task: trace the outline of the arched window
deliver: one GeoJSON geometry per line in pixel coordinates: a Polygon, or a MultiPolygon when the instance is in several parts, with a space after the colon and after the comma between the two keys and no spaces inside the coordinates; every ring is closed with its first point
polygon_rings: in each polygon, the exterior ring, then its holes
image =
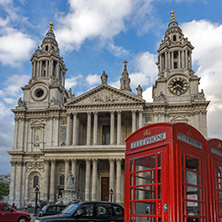
{"type": "Polygon", "coordinates": [[[176,35],[173,35],[173,41],[176,41],[176,35]]]}
{"type": "Polygon", "coordinates": [[[48,51],[48,46],[47,44],[45,50],[48,51]]]}
{"type": "Polygon", "coordinates": [[[35,188],[39,183],[39,177],[38,176],[34,176],[33,181],[33,188],[35,188]]]}
{"type": "Polygon", "coordinates": [[[61,175],[60,178],[60,185],[64,185],[64,175],[61,175]]]}

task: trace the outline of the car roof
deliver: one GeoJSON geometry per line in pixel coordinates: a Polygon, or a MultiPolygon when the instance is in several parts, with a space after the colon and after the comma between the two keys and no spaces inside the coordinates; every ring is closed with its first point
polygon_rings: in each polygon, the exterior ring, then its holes
{"type": "Polygon", "coordinates": [[[110,204],[117,205],[123,207],[122,205],[114,202],[100,201],[85,201],[81,202],[78,202],[78,204],[84,204],[88,203],[91,204],[89,203],[94,204],[110,204]]]}

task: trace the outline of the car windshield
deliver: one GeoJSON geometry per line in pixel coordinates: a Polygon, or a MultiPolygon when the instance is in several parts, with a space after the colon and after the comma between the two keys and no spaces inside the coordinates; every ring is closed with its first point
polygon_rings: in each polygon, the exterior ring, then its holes
{"type": "Polygon", "coordinates": [[[49,205],[46,205],[40,210],[43,211],[45,212],[48,206],[49,205]]]}
{"type": "Polygon", "coordinates": [[[68,206],[60,213],[65,214],[72,215],[76,210],[79,206],[78,202],[77,204],[73,204],[69,206],[68,206]]]}

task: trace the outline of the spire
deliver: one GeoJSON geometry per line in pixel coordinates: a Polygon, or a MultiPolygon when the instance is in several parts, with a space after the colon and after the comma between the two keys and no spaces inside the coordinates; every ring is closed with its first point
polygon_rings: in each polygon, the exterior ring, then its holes
{"type": "Polygon", "coordinates": [[[122,73],[122,78],[120,80],[120,90],[132,91],[130,87],[130,81],[131,81],[129,77],[129,75],[127,69],[127,65],[125,64],[129,63],[125,60],[123,63],[124,63],[124,71],[122,73]]]}
{"type": "Polygon", "coordinates": [[[129,63],[125,60],[123,63],[124,63],[124,71],[127,71],[127,65],[125,64],[129,63]]]}
{"type": "Polygon", "coordinates": [[[175,13],[173,9],[171,12],[171,17],[169,25],[168,23],[168,28],[174,27],[178,27],[178,23],[175,18],[175,13]]]}
{"type": "Polygon", "coordinates": [[[175,21],[175,17],[174,13],[175,13],[173,9],[171,12],[171,20],[173,20],[174,19],[175,21]]]}
{"type": "Polygon", "coordinates": [[[54,23],[50,22],[50,27],[47,33],[46,32],[46,37],[47,37],[51,38],[55,40],[55,35],[53,31],[53,24],[54,23]]]}

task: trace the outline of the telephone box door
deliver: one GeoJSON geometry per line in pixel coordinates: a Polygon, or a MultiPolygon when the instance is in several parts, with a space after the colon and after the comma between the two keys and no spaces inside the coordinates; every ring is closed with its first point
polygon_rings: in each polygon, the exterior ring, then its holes
{"type": "Polygon", "coordinates": [[[130,169],[129,179],[130,181],[129,192],[130,196],[129,217],[126,221],[135,222],[167,222],[167,208],[168,208],[166,200],[167,191],[166,176],[167,171],[166,156],[166,152],[167,148],[164,147],[153,150],[143,152],[141,155],[133,155],[129,157],[129,161],[127,161],[130,166],[128,169],[130,169]]]}

